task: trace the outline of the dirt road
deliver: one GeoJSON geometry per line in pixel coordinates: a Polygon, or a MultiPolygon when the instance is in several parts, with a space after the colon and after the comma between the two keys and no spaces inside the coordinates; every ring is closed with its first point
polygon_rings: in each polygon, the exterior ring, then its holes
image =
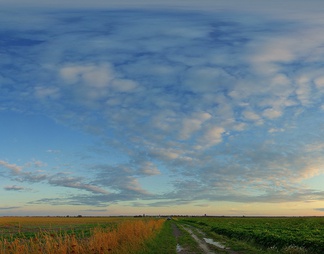
{"type": "MultiPolygon", "coordinates": [[[[180,229],[178,228],[179,226],[189,233],[192,238],[197,242],[201,251],[198,253],[209,254],[225,254],[223,253],[232,254],[238,254],[238,253],[227,248],[223,245],[208,238],[204,238],[204,233],[202,232],[198,229],[191,226],[176,225],[174,224],[172,225],[173,229],[173,233],[176,238],[180,237],[182,233],[180,229]],[[194,231],[198,232],[199,234],[194,233],[194,231]]],[[[183,247],[178,244],[177,247],[177,253],[182,254],[197,254],[197,252],[194,252],[187,247],[183,247]]]]}

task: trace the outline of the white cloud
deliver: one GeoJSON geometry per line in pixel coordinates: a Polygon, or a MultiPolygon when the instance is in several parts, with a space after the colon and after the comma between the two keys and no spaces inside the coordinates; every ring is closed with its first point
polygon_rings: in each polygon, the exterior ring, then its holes
{"type": "Polygon", "coordinates": [[[82,183],[80,178],[70,177],[62,175],[63,176],[53,176],[49,178],[48,183],[55,186],[65,187],[72,188],[89,191],[93,193],[95,193],[108,194],[109,192],[97,186],[89,184],[82,183]]]}
{"type": "Polygon", "coordinates": [[[203,123],[208,120],[212,117],[211,114],[210,114],[206,112],[200,112],[198,113],[194,113],[191,117],[185,118],[182,119],[182,126],[180,136],[181,139],[188,139],[190,138],[192,133],[200,130],[202,126],[203,123]]]}
{"type": "Polygon", "coordinates": [[[236,123],[233,128],[233,130],[238,131],[243,131],[247,128],[247,124],[243,123],[236,123]]]}
{"type": "MultiPolygon", "coordinates": [[[[324,135],[318,126],[323,124],[316,110],[322,107],[323,82],[321,64],[324,53],[321,49],[324,39],[320,32],[321,21],[293,20],[286,22],[270,16],[264,20],[259,14],[250,17],[231,15],[222,9],[217,15],[206,13],[167,12],[123,11],[84,12],[44,14],[41,18],[28,21],[28,15],[23,18],[30,23],[11,21],[7,29],[20,32],[14,36],[9,32],[3,43],[14,42],[21,45],[4,52],[0,61],[6,67],[1,70],[1,80],[10,83],[10,87],[0,87],[0,93],[11,103],[5,107],[35,112],[53,117],[66,126],[96,135],[112,150],[122,153],[126,161],[121,164],[106,165],[106,157],[101,166],[82,165],[84,170],[89,169],[91,179],[80,178],[81,172],[74,172],[70,175],[55,175],[33,171],[38,166],[46,167],[46,163],[30,162],[31,171],[5,161],[0,161],[0,165],[10,171],[13,179],[22,182],[39,182],[53,186],[87,191],[90,195],[76,197],[80,203],[101,205],[122,200],[133,200],[137,198],[166,198],[149,193],[139,184],[142,177],[159,176],[161,164],[164,168],[162,176],[171,174],[176,178],[182,179],[170,194],[173,200],[186,198],[199,199],[207,195],[208,200],[267,200],[280,200],[279,193],[286,192],[292,195],[297,192],[315,195],[291,180],[315,175],[317,165],[311,165],[308,161],[318,158],[303,149],[313,135],[319,138],[324,135]],[[315,115],[308,123],[313,131],[308,131],[303,124],[309,112],[315,115]],[[308,29],[316,21],[320,26],[316,29],[308,29]],[[38,31],[31,41],[29,31],[38,31]]],[[[47,150],[53,154],[61,150],[47,150]]]]}
{"type": "Polygon", "coordinates": [[[317,77],[314,81],[315,84],[318,90],[323,93],[324,91],[324,77],[317,77]]]}
{"type": "Polygon", "coordinates": [[[184,85],[189,88],[190,91],[196,92],[200,92],[204,93],[205,92],[211,93],[222,92],[230,83],[234,81],[232,77],[226,73],[223,69],[218,68],[204,67],[193,67],[188,70],[185,78],[184,85]]]}
{"type": "Polygon", "coordinates": [[[155,158],[165,161],[173,160],[178,159],[181,155],[181,151],[175,149],[169,148],[157,147],[155,147],[150,150],[151,157],[152,156],[155,158]]]}
{"type": "Polygon", "coordinates": [[[112,81],[112,86],[114,89],[115,90],[119,92],[129,92],[134,90],[138,85],[135,81],[131,80],[123,79],[116,79],[112,81]]]}
{"type": "MultiPolygon", "coordinates": [[[[70,177],[63,173],[56,174],[52,175],[45,173],[39,174],[43,172],[37,171],[23,171],[23,167],[0,160],[0,167],[1,165],[10,170],[12,176],[13,176],[12,180],[23,182],[35,183],[36,182],[46,182],[51,185],[56,186],[74,188],[89,191],[95,193],[107,194],[107,191],[97,186],[85,183],[83,178],[77,177],[70,177]]],[[[37,168],[46,166],[47,165],[37,160],[26,164],[27,167],[33,167],[37,168]]],[[[6,190],[21,190],[24,188],[19,186],[14,185],[5,187],[6,190]]]]}
{"type": "Polygon", "coordinates": [[[60,92],[58,88],[56,87],[48,87],[36,86],[35,89],[35,96],[39,98],[40,99],[49,99],[47,98],[54,99],[59,99],[60,97],[60,92]]]}
{"type": "Polygon", "coordinates": [[[19,166],[15,164],[11,164],[5,161],[1,160],[0,161],[0,166],[2,166],[8,169],[14,174],[20,174],[22,170],[22,167],[19,166]]]}
{"type": "Polygon", "coordinates": [[[140,194],[146,195],[150,194],[150,193],[143,189],[138,181],[138,179],[133,178],[129,180],[127,185],[124,190],[134,192],[140,194]]]}
{"type": "Polygon", "coordinates": [[[205,146],[211,146],[216,145],[222,142],[222,137],[225,132],[225,129],[222,127],[216,126],[214,126],[207,130],[203,137],[203,140],[202,140],[205,146]]]}
{"type": "Polygon", "coordinates": [[[49,149],[45,152],[56,154],[58,154],[62,152],[59,150],[49,149]]]}
{"type": "Polygon", "coordinates": [[[143,162],[141,166],[140,164],[140,173],[151,176],[152,175],[157,175],[161,174],[161,173],[157,167],[151,162],[144,162],[144,164],[143,162]]]}
{"type": "Polygon", "coordinates": [[[308,167],[302,170],[301,175],[300,173],[300,177],[299,179],[301,180],[308,179],[321,174],[323,171],[323,169],[321,169],[322,165],[322,164],[320,165],[313,165],[313,166],[311,165],[308,167]]]}
{"type": "MultiPolygon", "coordinates": [[[[271,66],[271,63],[277,63],[281,62],[283,63],[292,61],[294,59],[295,55],[293,51],[296,47],[294,47],[295,43],[297,43],[293,40],[289,38],[288,39],[284,37],[280,37],[278,38],[263,38],[264,42],[263,46],[260,50],[252,59],[253,62],[256,68],[258,68],[258,66],[264,67],[264,65],[268,65],[271,66]]],[[[264,69],[261,70],[264,71],[269,72],[264,69]]]]}
{"type": "Polygon", "coordinates": [[[31,162],[29,162],[25,164],[25,167],[33,167],[37,168],[46,167],[47,165],[47,164],[39,160],[34,160],[31,162]]]}
{"type": "Polygon", "coordinates": [[[298,99],[303,106],[307,106],[308,105],[311,103],[311,88],[310,81],[306,78],[308,77],[302,77],[297,80],[298,89],[297,87],[296,92],[296,94],[298,99]]]}
{"type": "Polygon", "coordinates": [[[320,152],[324,150],[324,144],[320,142],[316,142],[314,143],[310,143],[305,146],[305,151],[308,152],[312,153],[313,152],[320,152]]]}
{"type": "Polygon", "coordinates": [[[268,132],[271,133],[282,132],[286,130],[282,128],[271,128],[271,130],[270,128],[268,132]]]}
{"type": "Polygon", "coordinates": [[[261,125],[259,124],[263,124],[263,120],[262,119],[258,114],[254,112],[249,110],[244,110],[242,114],[247,120],[255,122],[255,123],[261,125]]]}
{"type": "Polygon", "coordinates": [[[4,189],[8,191],[20,191],[27,190],[29,189],[22,186],[13,185],[11,186],[5,186],[4,189]]]}
{"type": "Polygon", "coordinates": [[[77,65],[69,65],[64,67],[60,69],[60,74],[64,81],[69,84],[73,84],[80,83],[90,87],[97,88],[104,88],[108,86],[110,81],[114,78],[114,72],[109,64],[101,64],[97,65],[87,65],[83,66],[77,65]]]}
{"type": "Polygon", "coordinates": [[[270,109],[272,108],[264,110],[262,114],[263,116],[268,118],[270,119],[274,119],[279,117],[283,114],[282,113],[280,110],[270,109]]]}

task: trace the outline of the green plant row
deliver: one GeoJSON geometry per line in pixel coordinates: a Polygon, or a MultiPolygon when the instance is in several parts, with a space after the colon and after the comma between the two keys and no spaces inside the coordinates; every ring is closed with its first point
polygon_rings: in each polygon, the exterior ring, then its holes
{"type": "Polygon", "coordinates": [[[209,231],[232,238],[253,242],[266,248],[272,248],[283,249],[292,246],[297,246],[305,249],[312,253],[324,253],[324,218],[248,218],[238,218],[218,217],[216,218],[192,218],[184,220],[188,223],[192,223],[198,226],[208,228],[209,231]]]}

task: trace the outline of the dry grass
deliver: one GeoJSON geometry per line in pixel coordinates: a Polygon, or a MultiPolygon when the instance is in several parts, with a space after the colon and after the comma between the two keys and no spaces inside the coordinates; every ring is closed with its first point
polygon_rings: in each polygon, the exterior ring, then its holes
{"type": "Polygon", "coordinates": [[[146,241],[155,235],[161,229],[164,220],[149,219],[151,220],[124,220],[118,223],[116,227],[105,229],[101,227],[95,227],[92,232],[90,237],[78,237],[73,234],[64,234],[45,232],[38,233],[35,237],[30,239],[17,237],[10,239],[4,239],[0,241],[0,254],[74,254],[114,254],[112,253],[120,254],[133,253],[140,249],[146,241]]]}

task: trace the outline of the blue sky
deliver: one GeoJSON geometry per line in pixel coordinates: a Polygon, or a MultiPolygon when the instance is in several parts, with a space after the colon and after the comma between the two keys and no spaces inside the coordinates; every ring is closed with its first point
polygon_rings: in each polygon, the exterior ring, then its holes
{"type": "Polygon", "coordinates": [[[54,4],[36,0],[18,1],[1,1],[0,24],[0,215],[54,215],[77,214],[92,215],[175,214],[252,215],[323,215],[324,205],[324,144],[324,34],[324,4],[320,1],[216,1],[139,1],[135,4],[130,1],[90,1],[58,1],[54,4]]]}

